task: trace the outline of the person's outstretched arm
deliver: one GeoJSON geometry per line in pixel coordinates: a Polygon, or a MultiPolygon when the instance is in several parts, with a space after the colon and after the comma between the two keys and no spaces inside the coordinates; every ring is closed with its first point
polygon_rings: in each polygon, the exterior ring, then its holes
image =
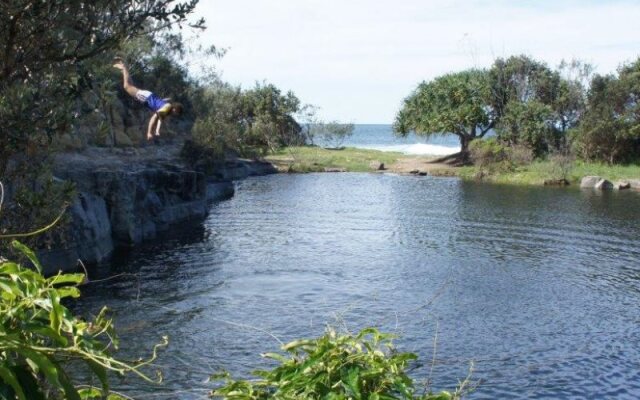
{"type": "MultiPolygon", "coordinates": [[[[162,124],[162,118],[157,118],[157,120],[155,130],[155,134],[156,136],[160,136],[160,128],[162,124]]],[[[156,114],[155,114],[156,116],[158,115],[156,114]]]]}

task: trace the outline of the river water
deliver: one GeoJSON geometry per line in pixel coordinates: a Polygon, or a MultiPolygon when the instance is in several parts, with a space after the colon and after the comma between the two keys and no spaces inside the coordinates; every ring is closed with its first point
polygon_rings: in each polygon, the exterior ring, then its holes
{"type": "Polygon", "coordinates": [[[142,247],[100,269],[93,278],[114,278],[89,284],[75,310],[83,313],[96,312],[103,303],[114,309],[123,344],[121,355],[146,355],[163,334],[170,335],[171,344],[158,361],[166,380],[160,388],[131,379],[116,383],[117,388],[141,398],[206,399],[207,375],[224,367],[237,376],[246,376],[251,369],[267,365],[258,354],[279,349],[274,336],[284,341],[321,335],[327,325],[353,331],[370,325],[399,334],[398,349],[419,353],[421,362],[411,373],[418,381],[429,378],[434,390],[451,389],[469,374],[470,361],[475,365],[470,379],[479,385],[469,399],[510,398],[602,398],[635,399],[640,397],[640,193],[600,193],[570,189],[526,188],[464,182],[456,179],[369,174],[306,174],[252,178],[238,183],[236,197],[213,206],[205,222],[173,232],[173,238],[142,247]]]}

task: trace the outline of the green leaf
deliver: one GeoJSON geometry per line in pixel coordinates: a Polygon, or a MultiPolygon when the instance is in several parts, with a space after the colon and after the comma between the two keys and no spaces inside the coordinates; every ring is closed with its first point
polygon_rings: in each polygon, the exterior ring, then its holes
{"type": "Polygon", "coordinates": [[[25,368],[14,367],[13,370],[23,389],[24,389],[25,395],[29,400],[47,400],[45,396],[40,389],[40,385],[32,373],[25,368]]]}
{"type": "Polygon", "coordinates": [[[64,287],[62,288],[58,288],[57,291],[60,298],[64,298],[69,297],[76,298],[80,297],[81,294],[79,289],[75,287],[64,287]]]}
{"type": "Polygon", "coordinates": [[[29,248],[18,241],[14,240],[13,242],[12,240],[12,246],[18,250],[24,255],[28,258],[35,267],[39,273],[42,273],[42,267],[34,252],[29,248]]]}
{"type": "Polygon", "coordinates": [[[86,362],[93,373],[97,376],[100,381],[102,386],[102,390],[108,394],[109,389],[108,378],[106,369],[102,366],[91,360],[86,360],[86,362]]]}
{"type": "Polygon", "coordinates": [[[64,312],[63,308],[60,303],[60,298],[56,291],[52,290],[50,293],[51,304],[50,317],[50,325],[53,330],[59,334],[61,329],[62,324],[62,320],[64,317],[64,312]]]}
{"type": "Polygon", "coordinates": [[[356,400],[360,400],[361,396],[359,383],[360,373],[359,375],[360,370],[357,368],[352,368],[347,371],[346,376],[343,377],[343,382],[349,390],[348,389],[348,393],[353,396],[356,400]]]}
{"type": "Polygon", "coordinates": [[[49,326],[36,323],[28,323],[23,325],[23,328],[25,331],[41,335],[47,337],[51,339],[58,344],[62,346],[68,346],[68,339],[60,334],[54,330],[49,326]]]}
{"type": "Polygon", "coordinates": [[[0,378],[3,382],[11,387],[15,393],[19,400],[27,400],[23,390],[17,378],[14,373],[10,370],[1,366],[0,367],[0,378]]]}
{"type": "Polygon", "coordinates": [[[278,353],[274,353],[270,352],[268,353],[263,353],[261,356],[265,358],[268,358],[273,359],[282,363],[284,363],[288,361],[289,359],[282,355],[278,353]]]}
{"type": "Polygon", "coordinates": [[[13,350],[27,359],[31,361],[38,367],[38,371],[33,371],[43,373],[48,382],[54,387],[61,388],[61,384],[59,380],[58,370],[52,361],[48,356],[44,354],[23,346],[18,346],[13,350]]]}
{"type": "Polygon", "coordinates": [[[87,388],[83,388],[78,391],[79,396],[83,400],[102,399],[103,395],[102,391],[97,388],[91,387],[87,388]]]}
{"type": "Polygon", "coordinates": [[[57,369],[60,373],[59,374],[59,380],[61,384],[65,394],[65,400],[82,400],[79,395],[77,390],[72,383],[64,370],[60,365],[56,363],[55,365],[57,369]]]}
{"type": "Polygon", "coordinates": [[[85,274],[81,273],[69,274],[62,274],[60,273],[56,275],[47,279],[47,282],[53,285],[57,285],[65,283],[81,284],[85,278],[85,274]]]}

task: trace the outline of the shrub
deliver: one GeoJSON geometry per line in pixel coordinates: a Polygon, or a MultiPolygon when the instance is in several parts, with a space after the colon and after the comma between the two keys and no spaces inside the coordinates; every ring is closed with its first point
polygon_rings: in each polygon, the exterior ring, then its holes
{"type": "MultiPolygon", "coordinates": [[[[29,259],[35,270],[10,261],[0,260],[0,399],[34,400],[61,399],[74,400],[104,398],[109,392],[108,371],[122,373],[131,372],[147,380],[151,380],[140,370],[155,360],[157,348],[166,344],[166,337],[162,344],[155,347],[151,358],[133,366],[114,358],[111,352],[119,347],[113,324],[105,307],[91,322],[72,315],[62,302],[66,298],[77,298],[80,294],[78,287],[85,279],[84,274],[58,274],[46,279],[41,273],[40,264],[32,251],[20,243],[14,241],[13,246],[29,259]],[[66,369],[71,362],[84,362],[89,371],[101,382],[101,388],[77,386],[66,369]]],[[[124,398],[115,394],[110,394],[108,399],[114,400],[124,398]]]]}
{"type": "Polygon", "coordinates": [[[503,145],[495,138],[488,138],[490,139],[472,141],[469,148],[471,161],[478,167],[482,169],[508,160],[508,151],[507,147],[503,145]]]}
{"type": "Polygon", "coordinates": [[[535,155],[532,149],[526,146],[521,145],[512,146],[507,149],[507,157],[513,165],[518,166],[523,166],[531,164],[535,160],[535,155]]]}
{"type": "Polygon", "coordinates": [[[559,180],[568,181],[569,175],[574,166],[575,160],[575,156],[571,152],[568,146],[564,146],[550,154],[549,159],[551,163],[551,167],[550,174],[552,179],[559,180]]]}
{"type": "Polygon", "coordinates": [[[355,335],[348,334],[339,335],[331,329],[319,339],[294,341],[281,347],[288,354],[268,353],[263,356],[279,362],[278,366],[269,371],[263,370],[254,372],[260,380],[234,380],[226,373],[216,375],[211,379],[224,381],[224,385],[212,392],[212,397],[225,399],[246,400],[272,399],[277,400],[363,399],[378,400],[443,400],[460,398],[464,383],[456,393],[442,392],[437,394],[427,393],[418,394],[413,381],[406,373],[407,366],[418,357],[412,353],[398,353],[392,345],[392,335],[384,334],[373,328],[367,328],[355,335]]]}

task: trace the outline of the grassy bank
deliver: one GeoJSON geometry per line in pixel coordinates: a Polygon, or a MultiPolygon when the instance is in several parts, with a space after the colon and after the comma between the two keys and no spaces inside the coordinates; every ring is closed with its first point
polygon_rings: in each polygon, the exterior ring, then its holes
{"type": "MultiPolygon", "coordinates": [[[[409,172],[401,165],[408,160],[422,160],[422,166],[415,167],[421,171],[429,157],[406,156],[400,153],[396,153],[354,148],[326,149],[318,147],[306,146],[304,147],[288,147],[270,155],[266,159],[277,166],[281,171],[298,172],[321,172],[328,168],[338,169],[350,172],[369,172],[373,170],[370,164],[374,161],[384,163],[390,172],[409,172]]],[[[537,161],[528,165],[507,169],[492,166],[481,168],[476,166],[458,167],[445,167],[441,172],[436,165],[427,170],[429,175],[435,175],[458,176],[463,179],[475,180],[481,170],[483,171],[483,180],[494,183],[524,185],[543,185],[545,180],[563,178],[562,174],[557,165],[550,161],[537,161]]],[[[596,175],[612,181],[631,179],[640,179],[640,165],[612,165],[596,163],[587,163],[578,161],[573,164],[566,174],[566,179],[572,184],[578,184],[583,176],[596,175]]]]}
{"type": "Polygon", "coordinates": [[[383,163],[387,166],[397,161],[404,156],[400,153],[384,152],[380,151],[354,148],[328,149],[310,146],[302,147],[288,147],[266,157],[266,160],[276,165],[280,170],[294,172],[320,172],[325,171],[325,168],[332,168],[343,169],[350,172],[363,172],[372,171],[370,164],[374,161],[383,163]]]}
{"type": "MultiPolygon", "coordinates": [[[[511,171],[489,170],[482,179],[492,182],[507,184],[536,185],[543,185],[545,180],[554,179],[559,179],[563,177],[556,165],[550,161],[537,161],[528,165],[518,167],[511,171]]],[[[596,163],[587,163],[578,161],[573,164],[566,175],[566,179],[572,184],[579,184],[582,177],[591,175],[600,176],[611,181],[631,179],[640,179],[640,165],[611,165],[596,163]]],[[[457,175],[464,179],[475,179],[479,172],[480,168],[473,166],[456,168],[457,175]]]]}

